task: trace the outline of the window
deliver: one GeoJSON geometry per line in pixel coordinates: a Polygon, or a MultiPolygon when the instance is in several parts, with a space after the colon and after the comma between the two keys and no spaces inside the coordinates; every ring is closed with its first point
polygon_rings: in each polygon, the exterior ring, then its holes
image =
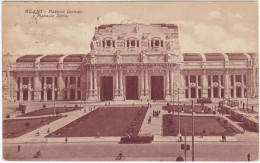
{"type": "Polygon", "coordinates": [[[245,86],[247,84],[246,75],[243,75],[243,80],[245,86]]]}
{"type": "Polygon", "coordinates": [[[208,98],[211,98],[211,89],[208,89],[208,98]]]}
{"type": "Polygon", "coordinates": [[[188,76],[186,76],[186,86],[188,86],[188,76]]]}
{"type": "Polygon", "coordinates": [[[27,77],[23,77],[22,80],[22,84],[24,85],[28,85],[29,81],[29,78],[27,77]]]}
{"type": "Polygon", "coordinates": [[[34,88],[34,79],[35,78],[31,77],[31,88],[34,88]]]}
{"type": "Polygon", "coordinates": [[[198,86],[201,86],[201,79],[199,74],[198,77],[198,86]]]}
{"type": "Polygon", "coordinates": [[[47,77],[47,84],[52,84],[52,77],[47,77]]]}
{"type": "Polygon", "coordinates": [[[190,78],[190,82],[192,83],[196,83],[196,76],[195,75],[191,75],[190,78]]]}
{"type": "Polygon", "coordinates": [[[208,85],[210,88],[211,84],[211,75],[208,75],[208,85]]]}
{"type": "Polygon", "coordinates": [[[20,88],[20,77],[18,77],[18,83],[17,81],[18,85],[18,88],[20,88]]]}
{"type": "Polygon", "coordinates": [[[234,98],[234,89],[231,89],[231,98],[234,98]]]}
{"type": "Polygon", "coordinates": [[[217,82],[218,84],[219,80],[218,75],[213,75],[213,82],[217,82]]]}
{"type": "Polygon", "coordinates": [[[159,40],[155,40],[155,47],[159,47],[159,40]]]}
{"type": "Polygon", "coordinates": [[[221,84],[223,87],[224,83],[223,74],[222,76],[221,74],[221,84]]]}
{"type": "Polygon", "coordinates": [[[55,83],[54,84],[56,89],[57,87],[57,77],[55,77],[55,83]]]}
{"type": "Polygon", "coordinates": [[[76,77],[70,77],[70,84],[76,84],[76,77]]]}
{"type": "Polygon", "coordinates": [[[134,47],[135,45],[135,40],[131,40],[131,47],[134,47]]]}
{"type": "Polygon", "coordinates": [[[234,77],[235,76],[231,75],[231,86],[234,86],[234,77]]]}
{"type": "Polygon", "coordinates": [[[236,82],[242,82],[241,77],[241,75],[237,75],[235,76],[236,82]]]}
{"type": "Polygon", "coordinates": [[[221,98],[224,98],[224,89],[221,89],[221,98]]]}
{"type": "Polygon", "coordinates": [[[111,40],[106,40],[106,47],[111,47],[111,40]]]}

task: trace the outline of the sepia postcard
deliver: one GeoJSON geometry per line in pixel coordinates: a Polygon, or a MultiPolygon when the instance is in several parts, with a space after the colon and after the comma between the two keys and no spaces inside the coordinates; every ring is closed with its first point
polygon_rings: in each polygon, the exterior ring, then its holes
{"type": "Polygon", "coordinates": [[[155,1],[133,2],[11,2],[3,1],[2,7],[2,161],[259,161],[259,104],[258,43],[258,1],[238,2],[193,2],[155,1]]]}

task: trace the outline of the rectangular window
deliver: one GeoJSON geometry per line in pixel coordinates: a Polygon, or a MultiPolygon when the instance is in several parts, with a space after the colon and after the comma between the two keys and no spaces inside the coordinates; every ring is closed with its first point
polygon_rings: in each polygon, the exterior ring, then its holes
{"type": "Polygon", "coordinates": [[[247,85],[247,82],[246,77],[248,76],[244,75],[243,74],[243,79],[244,85],[247,85]]]}
{"type": "Polygon", "coordinates": [[[44,77],[42,77],[41,85],[42,83],[42,90],[44,87],[44,77]]]}
{"type": "Polygon", "coordinates": [[[153,47],[153,41],[151,41],[151,47],[153,47]]]}
{"type": "Polygon", "coordinates": [[[195,75],[191,75],[190,78],[190,83],[196,83],[196,76],[195,75]]]}
{"type": "Polygon", "coordinates": [[[18,90],[20,87],[20,77],[18,77],[18,83],[17,81],[18,85],[18,90]]]}
{"type": "Polygon", "coordinates": [[[66,101],[68,98],[67,91],[64,92],[65,97],[64,97],[66,101]]]}
{"type": "Polygon", "coordinates": [[[31,100],[34,100],[34,91],[32,91],[31,94],[31,100]]]}
{"type": "Polygon", "coordinates": [[[35,78],[31,77],[31,88],[34,88],[34,79],[35,78]]]}
{"type": "Polygon", "coordinates": [[[102,45],[104,49],[105,46],[105,41],[102,41],[102,45]]]}
{"type": "Polygon", "coordinates": [[[234,77],[235,76],[231,75],[231,86],[234,86],[234,77]]]}
{"type": "Polygon", "coordinates": [[[68,86],[68,77],[65,77],[65,88],[69,87],[68,86]]]}
{"type": "Polygon", "coordinates": [[[113,40],[113,47],[115,47],[115,40],[113,40]]]}
{"type": "Polygon", "coordinates": [[[106,47],[111,47],[111,40],[106,40],[106,47]]]}
{"type": "Polygon", "coordinates": [[[198,86],[201,86],[201,79],[199,74],[198,77],[198,86]]]}
{"type": "Polygon", "coordinates": [[[22,80],[22,84],[24,85],[28,85],[29,83],[29,78],[27,77],[23,77],[22,80]]]}
{"type": "Polygon", "coordinates": [[[129,40],[127,40],[127,47],[129,47],[129,40]]]}
{"type": "Polygon", "coordinates": [[[221,74],[221,84],[223,87],[224,83],[223,74],[222,76],[221,74]]]}
{"type": "Polygon", "coordinates": [[[70,84],[76,84],[76,77],[70,77],[70,84]]]}
{"type": "Polygon", "coordinates": [[[198,89],[198,98],[199,98],[203,97],[201,95],[201,89],[198,89]]]}
{"type": "Polygon", "coordinates": [[[163,47],[163,40],[161,40],[161,47],[163,47]]]}
{"type": "Polygon", "coordinates": [[[57,77],[54,78],[55,81],[54,82],[55,88],[59,87],[58,86],[57,81],[57,77]]]}
{"type": "Polygon", "coordinates": [[[211,89],[208,89],[208,98],[211,98],[211,89]]]}
{"type": "Polygon", "coordinates": [[[46,81],[47,79],[46,83],[47,82],[46,84],[52,84],[52,77],[47,77],[46,81]]]}
{"type": "Polygon", "coordinates": [[[159,47],[159,40],[155,40],[155,47],[159,47]]]}
{"type": "Polygon", "coordinates": [[[81,79],[82,78],[78,77],[78,82],[77,80],[78,84],[77,82],[77,87],[80,87],[81,85],[81,79]]]}
{"type": "Polygon", "coordinates": [[[134,47],[135,45],[135,40],[131,40],[131,47],[134,47]]]}
{"type": "Polygon", "coordinates": [[[41,100],[44,100],[44,91],[41,91],[41,100]]]}
{"type": "Polygon", "coordinates": [[[186,76],[186,81],[185,79],[186,83],[186,86],[188,86],[188,76],[186,76]]]}
{"type": "Polygon", "coordinates": [[[188,98],[189,98],[188,91],[188,89],[185,89],[185,97],[188,98]]]}
{"type": "Polygon", "coordinates": [[[17,101],[20,101],[20,92],[18,90],[17,95],[17,101]]]}
{"type": "Polygon", "coordinates": [[[231,98],[234,98],[234,89],[231,89],[231,98]]]}
{"type": "Polygon", "coordinates": [[[213,75],[213,83],[216,82],[218,83],[219,81],[219,76],[217,75],[213,75]]]}
{"type": "Polygon", "coordinates": [[[77,94],[78,101],[79,100],[81,99],[81,91],[78,91],[77,94]]]}
{"type": "Polygon", "coordinates": [[[236,82],[242,82],[241,75],[237,75],[235,76],[236,82]]]}
{"type": "Polygon", "coordinates": [[[208,75],[208,86],[211,87],[211,75],[208,75]]]}
{"type": "Polygon", "coordinates": [[[137,47],[139,47],[139,39],[137,42],[137,47]]]}
{"type": "Polygon", "coordinates": [[[224,98],[224,89],[221,89],[221,98],[224,98]]]}

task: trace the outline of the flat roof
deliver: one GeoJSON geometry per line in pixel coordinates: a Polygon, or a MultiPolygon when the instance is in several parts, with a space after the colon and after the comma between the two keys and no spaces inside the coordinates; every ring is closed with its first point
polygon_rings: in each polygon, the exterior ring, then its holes
{"type": "Polygon", "coordinates": [[[186,53],[182,54],[183,56],[183,60],[186,61],[202,61],[202,58],[201,54],[197,53],[186,53]]]}
{"type": "Polygon", "coordinates": [[[204,53],[206,60],[207,61],[224,61],[225,59],[223,55],[224,54],[218,53],[204,53]]]}
{"type": "Polygon", "coordinates": [[[43,56],[40,54],[36,54],[34,55],[25,55],[16,59],[16,62],[30,62],[34,63],[38,57],[43,56]]]}
{"type": "Polygon", "coordinates": [[[47,55],[41,58],[40,61],[41,62],[59,62],[60,57],[65,56],[62,54],[50,54],[52,55],[47,55]]]}
{"type": "Polygon", "coordinates": [[[63,61],[64,62],[82,62],[83,58],[87,55],[84,54],[73,54],[66,56],[63,61]]]}
{"type": "Polygon", "coordinates": [[[243,53],[226,53],[227,57],[228,55],[229,60],[248,60],[247,56],[243,53]]]}

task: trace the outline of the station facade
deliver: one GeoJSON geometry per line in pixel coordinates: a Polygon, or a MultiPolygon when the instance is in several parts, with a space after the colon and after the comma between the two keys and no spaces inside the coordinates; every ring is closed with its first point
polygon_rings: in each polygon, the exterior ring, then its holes
{"type": "Polygon", "coordinates": [[[256,53],[181,53],[178,36],[179,33],[177,25],[171,24],[153,24],[149,25],[141,24],[112,24],[110,25],[101,25],[96,28],[91,44],[91,51],[87,54],[47,54],[25,55],[16,59],[16,62],[10,63],[6,73],[7,85],[6,87],[8,98],[17,101],[26,101],[71,100],[86,101],[123,100],[154,100],[177,101],[177,97],[181,100],[197,98],[244,98],[258,96],[258,57],[256,53]]]}

